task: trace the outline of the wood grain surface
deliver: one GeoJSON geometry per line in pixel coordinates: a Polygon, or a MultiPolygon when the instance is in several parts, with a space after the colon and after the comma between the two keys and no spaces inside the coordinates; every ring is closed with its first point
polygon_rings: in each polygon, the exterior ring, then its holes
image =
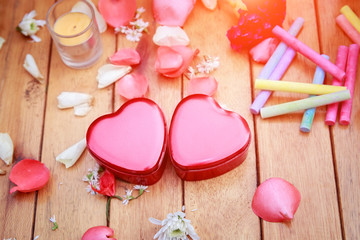
{"type": "MultiPolygon", "coordinates": [[[[142,18],[150,24],[147,32],[139,43],[130,42],[121,34],[115,34],[112,27],[100,36],[105,50],[100,60],[89,69],[77,70],[66,67],[62,62],[45,26],[36,34],[43,40],[39,43],[32,43],[15,29],[25,14],[34,9],[38,12],[36,19],[45,19],[47,11],[55,1],[25,0],[0,0],[0,36],[7,40],[0,51],[0,132],[8,132],[14,143],[14,163],[29,158],[41,161],[50,169],[51,178],[45,188],[33,193],[8,193],[13,186],[8,177],[13,165],[7,166],[1,161],[0,168],[7,171],[6,175],[0,176],[0,239],[32,240],[37,236],[41,239],[53,240],[62,239],[71,240],[80,239],[88,228],[101,225],[113,228],[115,239],[152,239],[160,227],[149,222],[148,218],[165,219],[168,213],[179,211],[185,206],[186,215],[201,238],[206,240],[263,239],[360,239],[360,168],[358,162],[360,155],[360,70],[357,75],[350,126],[337,125],[328,128],[324,122],[327,107],[318,107],[310,133],[301,133],[299,129],[302,116],[302,112],[266,119],[250,114],[249,107],[258,91],[253,88],[254,82],[264,65],[253,61],[246,51],[236,52],[232,50],[226,37],[226,32],[238,19],[226,0],[221,0],[214,11],[207,10],[199,0],[183,27],[190,39],[190,48],[200,50],[195,62],[205,55],[220,57],[220,67],[212,74],[218,82],[218,89],[214,97],[221,105],[243,116],[250,126],[252,139],[246,160],[238,167],[228,173],[212,179],[192,182],[183,181],[177,176],[167,153],[165,157],[166,168],[160,181],[148,188],[149,192],[126,205],[116,199],[112,199],[110,207],[110,222],[106,220],[106,209],[107,197],[88,194],[85,189],[87,184],[81,180],[90,168],[95,167],[95,161],[86,150],[75,165],[68,169],[54,159],[58,154],[84,137],[90,123],[99,116],[117,110],[126,100],[117,93],[114,85],[98,90],[96,79],[98,69],[108,62],[108,57],[123,48],[137,48],[145,61],[133,71],[142,71],[149,81],[149,89],[146,96],[156,102],[164,112],[168,127],[174,110],[179,101],[187,95],[188,78],[184,75],[173,79],[163,77],[154,70],[157,48],[151,40],[157,26],[152,15],[152,1],[138,0],[138,5],[147,9],[142,18]],[[293,220],[287,223],[269,223],[258,218],[251,209],[251,201],[257,186],[270,177],[281,177],[295,185],[301,193],[301,202],[293,220]],[[86,117],[75,117],[72,109],[58,110],[56,97],[63,91],[76,91],[94,95],[93,108],[86,117]],[[38,83],[22,66],[27,53],[33,55],[46,81],[42,84],[38,83]],[[59,228],[53,232],[49,218],[55,215],[59,228]]],[[[340,14],[340,8],[347,3],[360,17],[360,4],[358,0],[287,0],[287,14],[283,26],[286,30],[298,16],[304,18],[305,24],[297,38],[319,53],[327,54],[334,63],[338,46],[352,43],[335,23],[335,17],[340,14]]],[[[298,53],[282,80],[311,83],[316,65],[298,53]]],[[[275,92],[266,104],[267,106],[308,97],[301,94],[275,92]]],[[[135,185],[117,179],[116,193],[121,196],[135,185]]],[[[331,84],[332,78],[328,73],[324,83],[331,84]]]]}

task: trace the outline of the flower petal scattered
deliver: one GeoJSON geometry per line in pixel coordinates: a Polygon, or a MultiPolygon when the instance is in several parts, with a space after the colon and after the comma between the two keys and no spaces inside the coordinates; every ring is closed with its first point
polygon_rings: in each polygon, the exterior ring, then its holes
{"type": "Polygon", "coordinates": [[[40,42],[41,40],[40,38],[35,35],[41,27],[43,27],[46,23],[46,21],[44,20],[35,20],[34,17],[36,16],[36,12],[37,11],[33,10],[29,13],[24,15],[23,19],[22,20],[17,27],[17,28],[23,35],[31,37],[34,41],[35,42],[40,42]]]}
{"type": "Polygon", "coordinates": [[[139,98],[137,97],[142,97],[146,94],[148,87],[148,81],[146,77],[138,73],[133,73],[125,76],[119,81],[116,84],[116,90],[118,94],[128,99],[139,98]]]}
{"type": "Polygon", "coordinates": [[[14,148],[12,140],[8,133],[0,133],[0,159],[1,159],[7,164],[5,165],[9,165],[12,163],[13,159],[14,148]]]}
{"type": "Polygon", "coordinates": [[[83,117],[81,116],[86,116],[92,108],[92,106],[88,103],[85,103],[81,104],[74,106],[74,115],[76,116],[78,116],[83,117]]]}
{"type": "Polygon", "coordinates": [[[196,0],[184,0],[180,1],[176,0],[153,0],[153,13],[155,21],[161,25],[170,26],[183,26],[188,16],[191,12],[194,7],[196,0]]]}
{"type": "Polygon", "coordinates": [[[62,109],[69,108],[86,103],[91,104],[93,97],[90,95],[85,93],[75,92],[61,92],[60,95],[57,96],[58,104],[58,108],[62,109]]]}
{"type": "Polygon", "coordinates": [[[134,49],[128,48],[124,49],[122,49],[118,51],[113,55],[112,55],[109,59],[112,64],[119,65],[135,65],[140,63],[140,56],[138,52],[134,49]]]}
{"type": "Polygon", "coordinates": [[[125,0],[121,1],[105,0],[99,0],[98,4],[100,13],[104,18],[106,22],[114,28],[126,25],[131,21],[134,16],[136,12],[136,0],[125,0]]]}
{"type": "Polygon", "coordinates": [[[191,78],[189,82],[187,91],[188,95],[195,94],[204,94],[210,96],[212,96],[216,92],[218,85],[218,84],[215,78],[211,76],[207,77],[205,77],[191,78]]]}
{"type": "Polygon", "coordinates": [[[35,61],[32,55],[31,54],[27,54],[25,58],[25,60],[23,66],[31,75],[41,83],[43,83],[44,78],[42,74],[41,74],[35,61]]]}
{"type": "Polygon", "coordinates": [[[153,41],[156,45],[161,46],[179,46],[177,45],[185,46],[189,45],[190,41],[190,40],[186,33],[183,29],[178,26],[161,26],[157,27],[156,32],[153,37],[153,41]]]}
{"type": "Polygon", "coordinates": [[[175,213],[170,213],[168,214],[166,219],[162,220],[163,221],[153,218],[149,218],[149,221],[154,224],[163,226],[162,227],[156,234],[155,233],[154,239],[165,240],[174,240],[172,239],[181,240],[188,240],[188,236],[189,236],[194,240],[198,240],[201,238],[196,234],[195,230],[191,224],[191,220],[185,219],[185,213],[181,212],[177,212],[175,213]]]}
{"type": "Polygon", "coordinates": [[[214,57],[205,55],[203,61],[196,66],[198,72],[201,73],[209,74],[211,72],[215,70],[219,67],[220,63],[219,61],[219,57],[214,57]]]}
{"type": "Polygon", "coordinates": [[[98,69],[98,74],[96,78],[98,82],[98,88],[104,88],[110,85],[118,80],[124,76],[131,71],[132,68],[130,66],[118,65],[108,64],[104,65],[98,69]]]}
{"type": "Polygon", "coordinates": [[[60,162],[66,165],[64,166],[67,168],[68,168],[74,165],[81,155],[85,149],[86,147],[86,139],[84,138],[78,142],[65,150],[56,157],[56,161],[60,162]]]}
{"type": "Polygon", "coordinates": [[[250,50],[250,54],[255,62],[264,63],[266,63],[271,56],[275,50],[278,43],[278,40],[274,38],[267,38],[258,44],[250,50]]]}
{"type": "Polygon", "coordinates": [[[115,33],[122,33],[126,35],[126,39],[133,42],[139,42],[143,32],[147,32],[147,27],[149,26],[149,22],[145,22],[144,20],[140,18],[141,14],[146,11],[145,10],[144,8],[140,8],[136,11],[136,15],[134,21],[130,22],[128,26],[119,26],[114,28],[115,33]]]}
{"type": "Polygon", "coordinates": [[[99,183],[97,187],[93,187],[93,190],[98,193],[110,197],[115,195],[115,178],[113,174],[107,170],[105,170],[103,174],[100,178],[99,183]]]}

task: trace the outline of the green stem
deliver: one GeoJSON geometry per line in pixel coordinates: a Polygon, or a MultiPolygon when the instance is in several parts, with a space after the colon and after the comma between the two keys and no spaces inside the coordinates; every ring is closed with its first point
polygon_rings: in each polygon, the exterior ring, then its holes
{"type": "Polygon", "coordinates": [[[111,197],[109,197],[107,201],[106,210],[106,216],[107,222],[109,222],[110,214],[110,205],[111,197]]]}
{"type": "Polygon", "coordinates": [[[53,232],[54,231],[58,228],[58,226],[57,222],[52,223],[55,225],[52,227],[53,232]]]}

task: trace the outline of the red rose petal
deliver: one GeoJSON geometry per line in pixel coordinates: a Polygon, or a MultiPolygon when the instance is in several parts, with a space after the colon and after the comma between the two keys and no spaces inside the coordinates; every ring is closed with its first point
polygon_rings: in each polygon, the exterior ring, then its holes
{"type": "Polygon", "coordinates": [[[49,179],[50,175],[49,169],[42,163],[36,160],[28,159],[24,159],[17,163],[12,169],[9,178],[9,179],[18,186],[11,188],[10,193],[17,191],[22,192],[32,192],[40,189],[45,186],[49,179]]]}
{"type": "Polygon", "coordinates": [[[281,222],[286,221],[292,219],[299,205],[301,198],[300,192],[290,183],[285,180],[281,178],[270,178],[262,183],[257,189],[254,195],[252,202],[252,209],[255,214],[261,218],[267,221],[272,222],[281,222]]]}
{"type": "Polygon", "coordinates": [[[119,94],[124,97],[128,99],[136,98],[144,96],[148,88],[148,82],[145,76],[142,75],[138,73],[133,73],[125,76],[119,81],[116,84],[116,89],[118,93],[119,94]]]}
{"type": "Polygon", "coordinates": [[[114,27],[118,27],[126,25],[132,20],[135,14],[136,10],[136,0],[99,0],[98,4],[100,13],[108,24],[114,27]]]}
{"type": "Polygon", "coordinates": [[[216,92],[218,84],[215,78],[211,76],[207,77],[203,77],[195,78],[190,79],[187,92],[188,92],[188,95],[195,94],[204,94],[210,96],[211,96],[216,92]]]}
{"type": "Polygon", "coordinates": [[[170,26],[183,26],[188,16],[191,12],[195,4],[196,0],[180,0],[182,1],[174,0],[153,0],[153,14],[156,22],[161,25],[170,26]]]}
{"type": "Polygon", "coordinates": [[[278,43],[278,40],[274,38],[267,38],[254,47],[250,50],[250,53],[254,61],[261,63],[266,63],[271,56],[275,50],[278,43]]]}
{"type": "Polygon", "coordinates": [[[82,237],[81,240],[118,240],[114,238],[107,238],[113,235],[114,233],[113,229],[110,228],[105,226],[95,226],[97,227],[93,227],[87,230],[82,237]]]}
{"type": "Polygon", "coordinates": [[[140,56],[138,52],[136,50],[132,49],[122,49],[118,51],[113,55],[109,58],[109,59],[112,64],[123,65],[135,65],[140,63],[140,56]]]}
{"type": "Polygon", "coordinates": [[[187,69],[195,55],[200,51],[196,50],[194,52],[191,48],[184,46],[174,46],[170,47],[164,46],[159,46],[157,53],[157,57],[155,65],[155,70],[167,77],[173,78],[178,77],[187,69]],[[182,64],[179,65],[180,62],[179,57],[180,55],[182,59],[182,64]],[[168,61],[170,63],[165,63],[168,61]]]}
{"type": "Polygon", "coordinates": [[[115,178],[113,174],[107,170],[105,170],[105,171],[101,177],[99,183],[99,190],[91,186],[94,191],[100,194],[108,196],[114,196],[115,194],[115,178]]]}

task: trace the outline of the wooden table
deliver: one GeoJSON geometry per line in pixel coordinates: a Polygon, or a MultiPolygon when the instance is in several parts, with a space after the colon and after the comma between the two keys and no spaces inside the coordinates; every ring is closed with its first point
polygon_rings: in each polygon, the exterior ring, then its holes
{"type": "MultiPolygon", "coordinates": [[[[159,228],[148,221],[149,217],[164,219],[168,213],[179,211],[185,205],[187,215],[201,239],[360,239],[360,168],[358,162],[360,158],[360,87],[356,86],[351,124],[347,126],[336,125],[330,128],[324,124],[326,107],[317,108],[315,119],[310,133],[300,133],[299,128],[302,112],[266,119],[250,114],[249,107],[257,92],[252,86],[263,65],[253,62],[246,51],[239,53],[231,50],[225,33],[237,21],[227,3],[221,3],[215,11],[206,10],[199,1],[183,27],[191,40],[191,47],[200,49],[200,55],[219,56],[221,65],[213,74],[220,84],[214,99],[241,115],[248,121],[253,135],[247,158],[241,166],[219,177],[199,182],[183,182],[176,174],[166,155],[168,163],[160,181],[149,187],[150,192],[126,206],[114,199],[111,203],[109,226],[114,229],[116,239],[152,239],[159,228]],[[295,185],[301,193],[302,199],[294,219],[289,223],[270,223],[259,219],[251,210],[251,201],[257,185],[270,177],[282,177],[295,185]]],[[[96,79],[97,71],[117,49],[137,46],[120,35],[115,35],[110,27],[102,36],[104,54],[97,64],[86,70],[76,70],[68,68],[62,63],[46,28],[36,34],[42,39],[42,43],[32,43],[14,29],[25,14],[34,9],[38,12],[37,19],[45,19],[46,13],[54,1],[16,0],[0,0],[0,35],[7,40],[0,52],[0,131],[9,133],[15,145],[14,163],[26,158],[41,160],[50,170],[51,178],[46,186],[38,192],[9,194],[9,190],[13,185],[8,178],[11,167],[1,162],[0,167],[8,172],[0,178],[0,239],[14,237],[18,240],[30,240],[39,235],[39,239],[79,239],[88,228],[99,225],[106,225],[106,197],[89,195],[85,189],[86,183],[81,180],[89,168],[95,167],[95,160],[86,151],[72,168],[66,169],[62,164],[55,161],[55,157],[66,148],[83,138],[89,125],[95,118],[118,109],[126,100],[115,93],[113,86],[98,90],[96,79]],[[93,108],[86,117],[75,117],[72,110],[59,110],[56,97],[63,91],[78,91],[92,94],[95,99],[93,108]],[[40,84],[28,74],[22,66],[26,53],[32,54],[45,78],[45,84],[40,84]],[[51,231],[52,224],[48,219],[55,214],[59,229],[51,231]]],[[[350,45],[350,41],[336,25],[335,18],[343,5],[348,4],[355,12],[360,13],[359,0],[331,0],[327,1],[299,0],[287,0],[287,15],[283,25],[287,30],[295,18],[303,17],[306,21],[298,38],[318,52],[327,54],[334,63],[338,45],[350,45]]],[[[146,74],[149,80],[149,90],[146,96],[159,104],[169,122],[176,104],[186,95],[188,78],[166,79],[155,72],[153,66],[155,60],[156,46],[150,45],[148,64],[146,74]]],[[[283,78],[288,81],[311,82],[316,65],[299,54],[283,78]]],[[[305,95],[275,92],[266,105],[271,105],[306,97],[305,95]]],[[[146,7],[145,20],[150,22],[150,38],[153,33],[155,24],[151,15],[151,1],[139,0],[137,5],[146,7]]],[[[130,188],[134,185],[117,180],[117,194],[123,195],[125,187],[130,188]]],[[[332,78],[327,74],[326,83],[331,84],[332,78]]],[[[356,79],[360,82],[360,70],[356,79]]]]}

